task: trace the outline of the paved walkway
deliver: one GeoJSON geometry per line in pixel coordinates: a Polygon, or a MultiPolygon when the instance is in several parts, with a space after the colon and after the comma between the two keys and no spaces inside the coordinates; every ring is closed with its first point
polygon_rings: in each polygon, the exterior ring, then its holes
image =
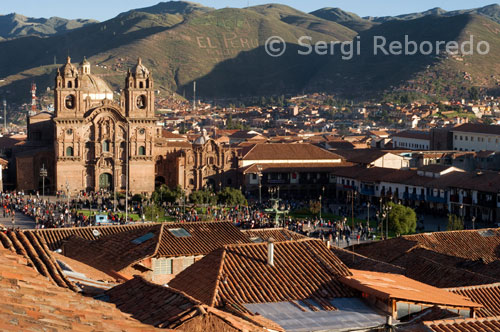
{"type": "Polygon", "coordinates": [[[7,217],[3,218],[3,215],[0,211],[0,224],[8,228],[32,229],[36,228],[35,227],[35,223],[34,220],[30,217],[29,217],[18,211],[16,213],[15,219],[15,223],[12,223],[12,219],[11,217],[7,217]]]}

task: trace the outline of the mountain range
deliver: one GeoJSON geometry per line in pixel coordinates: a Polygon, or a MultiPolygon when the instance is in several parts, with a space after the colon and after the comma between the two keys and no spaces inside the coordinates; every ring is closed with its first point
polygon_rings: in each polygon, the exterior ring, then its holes
{"type": "Polygon", "coordinates": [[[307,14],[286,5],[270,4],[239,9],[233,8],[215,9],[191,2],[171,1],[144,8],[130,10],[104,22],[90,20],[34,19],[14,14],[0,16],[0,34],[2,50],[0,54],[0,95],[7,94],[10,100],[27,101],[30,82],[36,82],[40,91],[52,86],[56,69],[63,63],[69,54],[78,63],[85,55],[93,64],[92,71],[104,78],[117,90],[122,87],[126,70],[133,65],[138,57],[153,71],[160,93],[169,94],[173,92],[190,97],[193,81],[197,81],[198,95],[204,98],[237,98],[251,96],[296,93],[307,91],[325,91],[351,99],[379,99],[386,95],[409,93],[427,97],[465,97],[471,86],[477,86],[485,92],[497,93],[500,78],[500,6],[492,5],[480,8],[448,12],[438,8],[424,12],[390,17],[363,17],[335,8],[324,8],[307,14]],[[371,49],[374,36],[385,36],[390,44],[391,40],[404,41],[405,34],[418,43],[425,41],[468,41],[473,34],[476,42],[484,40],[491,46],[488,55],[450,55],[443,53],[437,55],[389,56],[374,55],[371,49]],[[312,41],[360,41],[360,55],[348,60],[342,59],[339,44],[332,48],[334,55],[300,55],[298,41],[301,36],[310,36],[312,41]],[[268,56],[263,48],[269,36],[281,36],[286,43],[287,50],[283,56],[277,58],[268,56]]]}

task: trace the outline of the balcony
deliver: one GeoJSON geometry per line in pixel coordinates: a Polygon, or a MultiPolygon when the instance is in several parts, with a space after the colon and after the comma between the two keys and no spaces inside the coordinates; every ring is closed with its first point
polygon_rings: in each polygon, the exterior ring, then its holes
{"type": "Polygon", "coordinates": [[[447,201],[446,197],[434,196],[428,195],[427,194],[426,199],[428,202],[441,203],[446,204],[447,202],[447,201]]]}
{"type": "Polygon", "coordinates": [[[375,190],[372,188],[365,188],[361,189],[360,193],[363,195],[370,196],[375,196],[375,190]]]}
{"type": "Polygon", "coordinates": [[[420,195],[416,193],[411,193],[405,192],[403,195],[403,199],[417,201],[423,201],[425,200],[425,196],[424,195],[420,195]]]}

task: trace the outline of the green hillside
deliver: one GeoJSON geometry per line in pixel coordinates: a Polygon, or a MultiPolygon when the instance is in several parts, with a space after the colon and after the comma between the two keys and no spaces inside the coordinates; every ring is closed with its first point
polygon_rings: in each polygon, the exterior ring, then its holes
{"type": "MultiPolygon", "coordinates": [[[[29,84],[36,81],[41,92],[52,86],[56,68],[61,65],[69,53],[74,62],[80,62],[85,55],[93,64],[92,71],[103,77],[116,91],[122,87],[127,69],[134,65],[138,56],[153,71],[157,88],[163,93],[176,92],[190,98],[193,81],[197,81],[199,97],[211,98],[269,95],[310,91],[326,91],[352,98],[380,98],[387,93],[414,92],[431,96],[464,96],[472,85],[492,89],[499,86],[500,25],[482,15],[463,14],[454,16],[438,15],[426,15],[416,19],[400,19],[370,25],[356,15],[333,8],[320,10],[324,14],[336,15],[326,19],[282,5],[265,5],[239,9],[228,8],[217,10],[186,2],[167,2],[150,7],[129,11],[107,21],[87,26],[64,33],[44,38],[33,36],[1,41],[0,65],[0,96],[8,91],[10,100],[26,101],[29,84]],[[442,53],[438,55],[389,56],[373,54],[373,36],[385,36],[389,42],[393,40],[403,41],[406,34],[415,42],[465,40],[474,34],[476,41],[487,40],[492,48],[488,55],[452,56],[442,53]],[[297,42],[300,36],[311,36],[314,41],[361,41],[361,53],[350,60],[342,60],[339,45],[334,48],[335,55],[299,55],[297,42]],[[263,48],[269,36],[280,36],[286,41],[287,51],[279,58],[270,57],[263,48]],[[342,22],[357,21],[363,26],[349,28],[334,21],[342,22]]],[[[494,16],[494,6],[487,12],[494,16]]]]}
{"type": "Polygon", "coordinates": [[[500,62],[500,25],[481,16],[465,14],[451,17],[427,16],[419,19],[407,21],[400,20],[386,22],[360,34],[360,38],[363,42],[360,56],[350,61],[344,61],[335,56],[312,81],[310,89],[324,88],[355,97],[362,95],[377,98],[384,93],[396,91],[415,92],[433,96],[442,95],[452,97],[465,96],[469,86],[495,87],[500,76],[500,67],[494,65],[500,62]],[[438,55],[373,55],[373,36],[385,36],[388,44],[394,40],[404,42],[404,35],[417,42],[430,41],[435,45],[435,41],[467,41],[472,33],[476,42],[484,40],[489,42],[491,49],[488,55],[475,55],[452,56],[443,52],[438,55]]]}

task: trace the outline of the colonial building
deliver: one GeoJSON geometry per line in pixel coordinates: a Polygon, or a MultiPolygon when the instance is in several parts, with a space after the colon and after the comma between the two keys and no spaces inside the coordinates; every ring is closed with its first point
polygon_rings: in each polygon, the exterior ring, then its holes
{"type": "MultiPolygon", "coordinates": [[[[154,190],[155,154],[155,142],[162,132],[156,127],[154,114],[155,110],[154,82],[150,72],[139,59],[136,65],[127,73],[124,89],[120,95],[120,100],[115,102],[113,92],[102,79],[91,74],[91,65],[86,59],[76,68],[68,58],[66,64],[58,70],[55,82],[55,114],[38,115],[29,119],[28,128],[29,133],[28,142],[46,142],[46,148],[51,152],[46,155],[43,163],[48,170],[49,176],[48,182],[50,190],[60,190],[74,192],[85,190],[95,191],[102,190],[126,190],[127,176],[129,180],[129,191],[135,193],[150,192],[154,190]]],[[[26,152],[16,158],[17,165],[36,165],[36,168],[27,171],[17,167],[17,185],[19,189],[30,190],[40,189],[38,169],[43,164],[38,160],[40,147],[36,149],[26,152]]]]}

